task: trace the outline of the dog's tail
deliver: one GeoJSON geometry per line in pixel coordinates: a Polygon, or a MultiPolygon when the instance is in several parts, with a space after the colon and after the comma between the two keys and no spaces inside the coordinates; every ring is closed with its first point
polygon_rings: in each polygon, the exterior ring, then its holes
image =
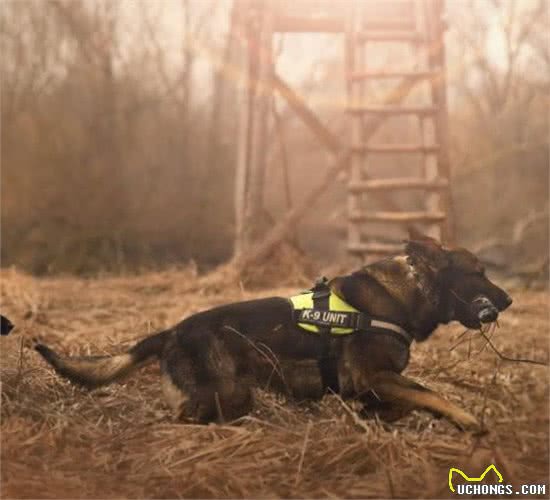
{"type": "Polygon", "coordinates": [[[34,347],[55,370],[58,374],[68,379],[72,382],[89,388],[93,388],[111,383],[125,376],[153,356],[160,356],[168,339],[172,334],[172,330],[166,330],[151,336],[139,342],[125,353],[112,356],[63,357],[41,343],[34,347]]]}

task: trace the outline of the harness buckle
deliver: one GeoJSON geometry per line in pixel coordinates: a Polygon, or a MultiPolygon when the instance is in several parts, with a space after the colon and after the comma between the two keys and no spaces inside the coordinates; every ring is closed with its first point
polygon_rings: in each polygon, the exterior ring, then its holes
{"type": "Polygon", "coordinates": [[[330,296],[331,292],[330,288],[328,285],[328,279],[324,276],[317,278],[313,287],[310,289],[313,293],[313,297],[312,297],[314,301],[320,299],[325,298],[330,296]]]}
{"type": "Polygon", "coordinates": [[[369,329],[371,325],[372,321],[372,319],[364,314],[361,313],[357,313],[355,318],[355,322],[354,329],[358,331],[365,331],[369,329]]]}

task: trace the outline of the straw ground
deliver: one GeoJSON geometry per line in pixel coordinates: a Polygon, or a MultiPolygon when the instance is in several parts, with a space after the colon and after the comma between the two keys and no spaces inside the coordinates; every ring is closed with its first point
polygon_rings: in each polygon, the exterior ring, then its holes
{"type": "MultiPolygon", "coordinates": [[[[104,498],[249,497],[351,497],[362,498],[429,497],[438,498],[452,496],[446,483],[449,467],[459,467],[472,476],[478,475],[491,463],[495,463],[508,483],[546,483],[548,492],[549,441],[548,374],[546,367],[501,361],[478,334],[451,351],[463,329],[458,326],[441,327],[428,342],[414,346],[408,374],[442,393],[484,420],[491,433],[481,438],[460,432],[447,422],[419,411],[392,425],[359,419],[352,404],[332,396],[319,403],[299,405],[259,392],[254,412],[234,426],[204,426],[175,424],[162,398],[157,365],[147,366],[124,383],[88,392],[57,378],[30,347],[31,337],[38,337],[67,354],[116,353],[152,331],[170,325],[186,315],[217,304],[273,294],[290,295],[296,288],[245,291],[238,287],[201,288],[200,281],[190,269],[128,277],[92,279],[60,278],[36,279],[14,271],[2,272],[2,310],[18,326],[12,335],[1,339],[2,420],[1,425],[1,498],[104,498]]],[[[492,341],[508,356],[548,360],[548,301],[546,292],[514,291],[514,306],[503,314],[492,341]]]]}

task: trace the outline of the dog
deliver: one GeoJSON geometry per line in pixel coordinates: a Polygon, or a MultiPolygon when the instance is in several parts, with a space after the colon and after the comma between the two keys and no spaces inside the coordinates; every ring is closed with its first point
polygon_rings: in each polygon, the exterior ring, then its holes
{"type": "Polygon", "coordinates": [[[11,332],[14,327],[13,323],[6,317],[2,315],[0,315],[0,335],[7,335],[11,332]]]}
{"type": "Polygon", "coordinates": [[[34,346],[58,374],[83,387],[93,388],[119,380],[146,362],[156,358],[160,359],[163,393],[181,421],[203,423],[232,421],[247,414],[252,408],[254,387],[280,392],[299,400],[321,398],[328,392],[336,392],[343,398],[352,398],[363,404],[364,414],[385,413],[401,415],[417,407],[447,418],[461,429],[481,431],[481,425],[474,416],[431,390],[401,375],[408,363],[410,342],[425,342],[439,325],[457,321],[469,329],[479,329],[483,323],[493,322],[513,302],[508,294],[489,280],[481,263],[472,253],[462,248],[447,248],[434,239],[414,232],[405,243],[403,255],[387,258],[363,267],[352,273],[319,283],[309,291],[290,298],[274,297],[228,304],[192,315],[171,328],[147,337],[124,353],[112,356],[64,357],[42,344],[34,346]]]}

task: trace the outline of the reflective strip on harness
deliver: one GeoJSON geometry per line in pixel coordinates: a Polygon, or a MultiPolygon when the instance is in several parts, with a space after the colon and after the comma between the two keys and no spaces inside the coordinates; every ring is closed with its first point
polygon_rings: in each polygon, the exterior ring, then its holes
{"type": "Polygon", "coordinates": [[[373,319],[370,324],[371,327],[376,328],[384,329],[393,331],[399,334],[411,343],[412,338],[408,332],[399,326],[385,321],[373,319]]]}
{"type": "Polygon", "coordinates": [[[348,313],[359,313],[359,311],[348,304],[338,297],[335,293],[331,292],[329,300],[329,311],[321,311],[313,309],[313,293],[309,292],[291,297],[289,298],[295,310],[300,311],[298,319],[298,326],[308,331],[317,333],[320,331],[319,326],[331,327],[330,333],[335,334],[349,334],[355,332],[355,314],[348,313]],[[313,321],[315,324],[308,323],[313,321]]]}

